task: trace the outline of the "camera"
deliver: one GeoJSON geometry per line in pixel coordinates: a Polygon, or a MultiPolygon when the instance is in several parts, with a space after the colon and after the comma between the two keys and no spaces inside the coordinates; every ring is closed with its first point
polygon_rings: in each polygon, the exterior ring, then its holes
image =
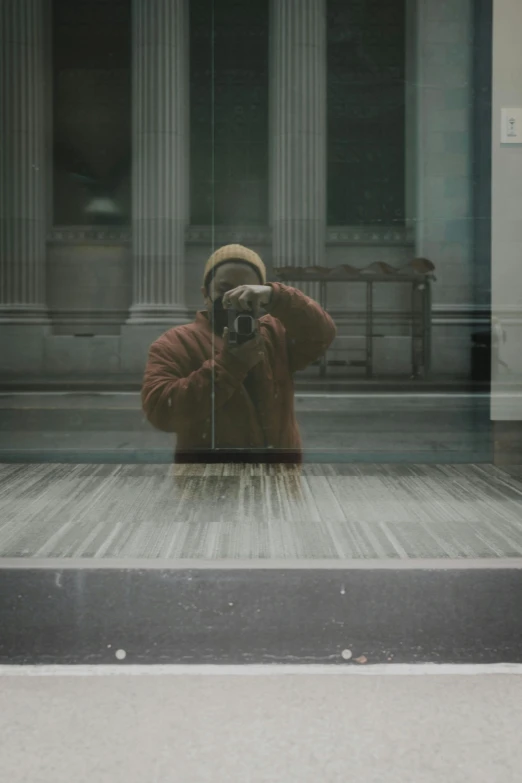
{"type": "Polygon", "coordinates": [[[228,336],[229,344],[238,346],[247,342],[255,337],[257,330],[257,322],[253,315],[244,311],[240,311],[230,308],[228,311],[228,336]]]}

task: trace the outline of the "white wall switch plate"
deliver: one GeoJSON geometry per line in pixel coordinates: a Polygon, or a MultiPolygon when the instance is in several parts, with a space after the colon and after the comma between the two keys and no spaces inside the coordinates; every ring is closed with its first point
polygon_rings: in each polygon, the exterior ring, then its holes
{"type": "Polygon", "coordinates": [[[522,108],[501,108],[501,143],[506,144],[522,144],[522,108]]]}

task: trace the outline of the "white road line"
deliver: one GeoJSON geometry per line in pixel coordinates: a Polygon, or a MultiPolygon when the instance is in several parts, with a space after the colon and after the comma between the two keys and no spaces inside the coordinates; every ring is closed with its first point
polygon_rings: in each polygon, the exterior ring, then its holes
{"type": "Polygon", "coordinates": [[[369,665],[350,664],[330,665],[313,665],[285,664],[281,665],[263,664],[229,665],[122,665],[44,665],[0,666],[0,677],[54,677],[155,676],[286,676],[318,675],[341,676],[455,676],[522,675],[522,664],[493,664],[489,665],[459,664],[431,664],[391,664],[369,665]]]}

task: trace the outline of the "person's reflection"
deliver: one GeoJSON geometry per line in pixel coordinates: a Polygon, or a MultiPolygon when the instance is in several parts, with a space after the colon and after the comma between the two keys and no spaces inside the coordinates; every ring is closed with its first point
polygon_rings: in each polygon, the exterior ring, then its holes
{"type": "Polygon", "coordinates": [[[280,283],[266,283],[266,268],[258,254],[239,244],[224,246],[211,255],[204,269],[202,292],[207,310],[198,312],[193,323],[172,328],[151,344],[142,387],[142,406],[148,421],[161,431],[176,433],[177,440],[174,458],[176,463],[240,462],[269,463],[302,463],[302,443],[294,411],[293,373],[305,368],[324,353],[335,337],[336,328],[330,316],[313,300],[297,289],[280,283]],[[232,345],[227,334],[228,308],[257,313],[262,308],[267,313],[257,319],[257,335],[238,346],[232,345]]]}

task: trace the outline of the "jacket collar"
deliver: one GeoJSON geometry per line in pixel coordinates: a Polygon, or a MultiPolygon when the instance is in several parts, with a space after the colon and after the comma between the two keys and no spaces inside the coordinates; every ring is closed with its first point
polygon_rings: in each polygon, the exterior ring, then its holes
{"type": "Polygon", "coordinates": [[[195,323],[209,338],[214,339],[215,346],[221,346],[223,342],[223,338],[215,333],[212,329],[209,318],[207,310],[201,310],[196,312],[196,316],[195,323]]]}

